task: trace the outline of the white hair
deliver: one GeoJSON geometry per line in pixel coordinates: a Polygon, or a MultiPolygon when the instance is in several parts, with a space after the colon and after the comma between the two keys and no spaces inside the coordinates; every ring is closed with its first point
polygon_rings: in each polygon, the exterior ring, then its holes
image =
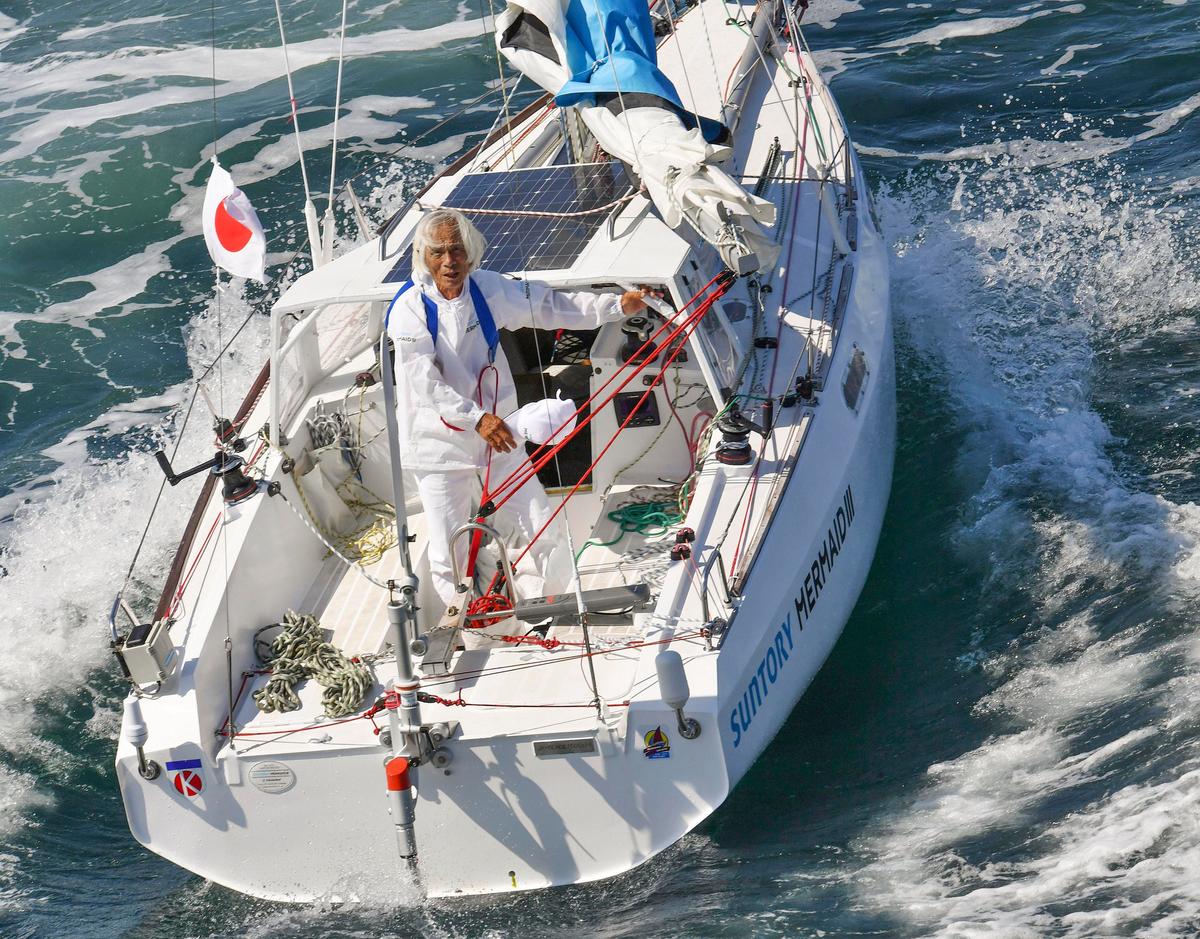
{"type": "Polygon", "coordinates": [[[431,211],[420,219],[415,229],[412,244],[412,267],[415,272],[431,276],[424,258],[426,249],[439,243],[434,237],[437,230],[449,225],[456,229],[467,253],[469,273],[477,268],[487,248],[487,242],[477,228],[464,214],[453,208],[440,207],[431,211]]]}

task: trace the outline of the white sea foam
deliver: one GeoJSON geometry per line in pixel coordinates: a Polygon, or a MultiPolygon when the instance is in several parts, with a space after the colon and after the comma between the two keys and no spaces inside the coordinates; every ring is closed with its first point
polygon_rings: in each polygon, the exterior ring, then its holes
{"type": "MultiPolygon", "coordinates": [[[[1195,244],[1182,240],[1172,214],[1136,191],[1118,170],[1099,164],[1036,171],[1026,160],[1009,157],[986,164],[959,164],[928,183],[879,199],[889,230],[896,235],[895,307],[904,340],[940,374],[966,437],[958,467],[964,484],[974,491],[956,539],[969,564],[976,559],[1000,593],[1019,589],[1032,603],[1038,623],[1020,642],[984,652],[982,668],[993,689],[976,704],[975,715],[997,734],[930,769],[921,793],[900,800],[887,826],[862,846],[873,858],[857,885],[869,902],[909,921],[921,934],[954,937],[1012,936],[1183,935],[1200,911],[1193,884],[1200,869],[1200,832],[1192,822],[1200,802],[1200,750],[1194,742],[1200,719],[1200,644],[1162,636],[1132,608],[1128,621],[1108,619],[1130,590],[1149,590],[1167,605],[1195,605],[1200,594],[1200,506],[1175,503],[1120,473],[1110,455],[1117,443],[1091,402],[1090,376],[1098,346],[1174,333],[1182,316],[1200,307],[1200,275],[1195,244]],[[1144,763],[1159,748],[1170,750],[1169,769],[1131,778],[1127,767],[1144,763]],[[1170,722],[1128,723],[1130,713],[1172,714],[1170,722]],[[1010,845],[1000,856],[978,850],[982,840],[1010,845]]],[[[984,650],[996,642],[985,623],[975,630],[984,650]]]]}
{"type": "MultiPolygon", "coordinates": [[[[69,129],[90,127],[98,123],[144,114],[163,107],[207,101],[213,92],[210,86],[193,80],[211,81],[215,53],[220,95],[229,96],[249,91],[284,76],[284,57],[278,48],[215,49],[195,46],[173,49],[130,47],[102,55],[75,57],[47,56],[32,65],[0,65],[0,99],[17,102],[1,113],[12,128],[7,137],[14,145],[0,153],[0,164],[25,159],[69,129]],[[94,94],[112,94],[112,74],[120,74],[122,84],[139,89],[152,82],[152,90],[134,92],[102,103],[45,110],[41,102],[59,93],[69,93],[72,98],[85,99],[94,94]],[[185,84],[171,84],[172,79],[192,80],[185,84]]],[[[395,28],[345,39],[346,61],[384,53],[391,55],[431,48],[480,35],[478,20],[461,20],[422,30],[395,28]]],[[[293,74],[335,61],[339,52],[336,37],[289,44],[288,51],[293,74]]]]}
{"type": "Polygon", "coordinates": [[[20,395],[29,392],[35,386],[31,383],[14,380],[0,379],[0,384],[6,384],[16,389],[17,393],[14,397],[12,403],[3,416],[3,426],[13,427],[16,422],[16,416],[20,395]]]}
{"type": "Polygon", "coordinates": [[[822,0],[822,2],[813,4],[804,14],[801,24],[804,28],[811,25],[817,25],[827,29],[832,29],[840,18],[850,13],[861,11],[864,6],[857,0],[822,0]]]}
{"type": "MultiPolygon", "coordinates": [[[[1058,73],[1059,69],[1073,60],[1076,52],[1089,50],[1100,48],[1100,44],[1080,44],[1078,45],[1068,45],[1063,54],[1050,66],[1042,70],[1041,74],[1045,76],[1052,76],[1058,73]]],[[[1080,75],[1085,73],[1075,71],[1074,75],[1080,75]]]]}
{"type": "Polygon", "coordinates": [[[0,13],[0,49],[4,48],[9,43],[27,30],[27,27],[20,24],[18,20],[4,13],[0,13]]]}
{"type": "MultiPolygon", "coordinates": [[[[76,299],[53,304],[36,313],[22,318],[40,322],[63,323],[88,330],[97,335],[103,335],[102,331],[94,322],[95,317],[106,310],[111,315],[125,315],[143,307],[128,302],[146,291],[151,279],[170,270],[170,262],[166,253],[173,245],[184,239],[185,235],[179,235],[149,245],[140,252],[93,273],[66,278],[59,284],[80,283],[89,284],[92,288],[76,299]]],[[[9,338],[0,331],[0,338],[9,338]]]]}
{"type": "Polygon", "coordinates": [[[1085,4],[1073,3],[1058,8],[1038,10],[1022,16],[998,17],[987,17],[942,23],[911,35],[879,44],[876,48],[905,50],[918,45],[938,46],[949,40],[992,35],[1019,27],[1032,20],[1061,13],[1074,14],[1083,13],[1086,9],[1085,4]]]}
{"type": "Polygon", "coordinates": [[[1024,137],[1005,140],[997,139],[990,143],[966,146],[946,151],[907,153],[892,149],[863,146],[855,148],[861,153],[874,156],[948,162],[971,160],[991,161],[1002,158],[1010,158],[1027,167],[1057,166],[1084,161],[1091,161],[1127,150],[1137,144],[1165,134],[1200,109],[1200,92],[1161,112],[1149,112],[1145,131],[1126,137],[1110,137],[1093,128],[1085,129],[1078,139],[1060,140],[1061,131],[1052,139],[1024,137]]]}
{"type": "MultiPolygon", "coordinates": [[[[161,395],[119,405],[84,428],[76,430],[48,451],[61,465],[0,504],[0,561],[4,602],[0,607],[0,736],[7,750],[44,767],[42,778],[62,778],[75,757],[40,734],[41,723],[62,706],[54,702],[84,691],[88,673],[107,662],[107,609],[123,579],[162,476],[150,452],[140,448],[112,460],[91,456],[88,443],[118,439],[134,428],[162,439],[188,389],[181,385],[161,395]]],[[[137,582],[156,584],[161,580],[193,498],[182,488],[168,491],[140,559],[137,582]]],[[[239,341],[238,352],[224,370],[233,400],[265,360],[265,316],[255,321],[239,341]]],[[[32,788],[28,775],[0,769],[0,817],[8,825],[21,825],[23,810],[49,799],[47,786],[32,788]]],[[[218,345],[215,317],[203,317],[189,336],[189,357],[196,368],[210,360],[218,345]]],[[[180,462],[201,459],[211,446],[206,416],[200,413],[181,444],[180,462]]],[[[231,296],[223,299],[225,322],[240,320],[248,308],[231,296]]],[[[98,732],[111,732],[110,722],[95,724],[98,732]]]]}
{"type": "MultiPolygon", "coordinates": [[[[846,48],[834,48],[815,51],[813,57],[826,80],[831,80],[846,69],[850,63],[883,55],[903,55],[916,46],[925,45],[940,47],[942,43],[951,40],[992,35],[1017,28],[1034,19],[1061,13],[1077,14],[1086,11],[1083,4],[1068,4],[1052,9],[1039,9],[1026,15],[1003,17],[985,17],[942,23],[906,37],[891,40],[872,47],[875,51],[846,48]]],[[[1070,46],[1062,58],[1041,73],[1049,77],[1057,73],[1057,69],[1071,60],[1075,52],[1098,48],[1095,44],[1070,46]]],[[[901,156],[900,152],[881,148],[859,147],[861,153],[880,156],[901,156]]],[[[959,15],[970,15],[980,12],[974,9],[955,10],[959,15]]],[[[822,25],[826,25],[823,20],[816,20],[822,25]]],[[[995,53],[984,52],[985,57],[995,53]]]]}
{"type": "Polygon", "coordinates": [[[119,30],[153,25],[184,17],[187,14],[170,15],[156,15],[140,17],[135,17],[88,27],[81,27],[64,31],[57,37],[56,42],[71,42],[103,33],[119,30]]]}

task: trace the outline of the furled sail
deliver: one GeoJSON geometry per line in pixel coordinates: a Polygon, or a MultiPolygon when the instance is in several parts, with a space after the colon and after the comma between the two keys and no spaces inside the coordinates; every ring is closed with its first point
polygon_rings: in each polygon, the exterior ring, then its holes
{"type": "Polygon", "coordinates": [[[633,167],[668,226],[678,228],[685,220],[703,239],[715,246],[730,269],[742,275],[774,263],[779,248],[762,226],[774,224],[774,204],[751,195],[716,165],[731,157],[727,129],[717,121],[696,117],[685,109],[671,80],[658,69],[654,31],[646,0],[523,0],[509,3],[496,24],[499,49],[513,65],[552,94],[560,107],[576,106],[583,121],[605,151],[633,167]]]}

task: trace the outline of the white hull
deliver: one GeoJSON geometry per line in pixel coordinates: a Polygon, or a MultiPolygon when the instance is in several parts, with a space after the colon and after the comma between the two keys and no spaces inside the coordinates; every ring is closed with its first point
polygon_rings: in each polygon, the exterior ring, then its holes
{"type": "MultiPolygon", "coordinates": [[[[218,733],[229,712],[224,637],[233,636],[234,676],[254,666],[247,636],[291,608],[320,603],[327,623],[339,613],[352,623],[336,634],[355,651],[380,652],[384,641],[378,597],[360,602],[353,574],[330,581],[323,547],[281,500],[260,496],[229,510],[222,525],[220,499],[213,499],[188,550],[171,633],[183,664],[143,708],[150,731],[146,756],[162,764],[199,759],[200,793],[180,791],[174,772],[142,780],[132,747],[122,741],[116,767],[133,835],[143,844],[196,874],[242,892],[274,900],[495,893],[597,880],[630,870],[675,842],[716,810],[781,727],[836,642],[867,578],[888,501],[895,445],[895,391],[886,248],[869,219],[856,159],[851,158],[859,207],[853,254],[839,259],[806,224],[821,213],[813,194],[794,232],[797,257],[829,264],[832,315],[816,342],[825,358],[817,405],[776,409],[776,429],[762,447],[758,484],[748,482],[756,467],[705,462],[685,524],[695,530],[695,557],[701,566],[718,550],[732,567],[733,553],[723,533],[745,523],[746,539],[738,537],[741,598],[710,612],[732,622],[717,648],[708,648],[696,629],[704,620],[695,567],[665,564],[651,614],[635,619],[644,647],[618,646],[596,659],[601,694],[612,707],[603,721],[590,708],[576,652],[513,647],[460,653],[459,670],[474,662],[529,669],[429,679],[424,688],[446,699],[461,695],[472,707],[422,704],[422,721],[460,721],[448,772],[424,764],[415,770],[417,864],[401,863],[384,788],[384,749],[367,720],[322,721],[315,682],[302,689],[305,708],[296,714],[258,715],[247,693],[238,702],[236,753],[218,733]],[[668,645],[682,654],[692,695],[685,712],[701,724],[700,737],[685,740],[659,692],[653,657],[668,645]],[[856,355],[865,375],[853,410],[842,385],[856,355]],[[657,728],[669,739],[669,751],[646,754],[645,736],[657,728]],[[527,709],[489,704],[544,704],[527,709]],[[844,277],[849,293],[835,299],[844,277]]],[[[645,244],[598,245],[587,259],[634,282],[654,281],[656,250],[674,235],[660,224],[645,244]]],[[[769,89],[788,84],[761,78],[746,107],[758,100],[762,124],[740,128],[742,166],[756,166],[771,135],[769,89]]],[[[368,346],[312,386],[312,395],[339,399],[372,357],[368,346]]],[[[318,272],[376,268],[380,247],[375,242],[318,272]]],[[[605,504],[597,490],[570,519],[580,543],[605,504]]],[[[805,335],[788,325],[777,353],[790,364],[804,347],[805,335]]],[[[261,427],[279,400],[263,395],[246,424],[261,427]]],[[[386,656],[374,665],[379,692],[397,672],[386,656]]],[[[275,451],[264,456],[267,478],[288,484],[275,451]]],[[[669,472],[671,454],[662,454],[646,471],[650,480],[669,472]]],[[[619,216],[653,227],[634,200],[619,216]]],[[[681,262],[660,275],[683,291],[681,262]]],[[[562,283],[597,282],[575,269],[558,276],[562,283]]],[[[430,199],[452,189],[457,173],[432,187],[430,199]]],[[[376,577],[395,576],[394,555],[381,562],[376,577]]],[[[295,440],[303,409],[280,429],[295,440]]],[[[596,490],[611,481],[612,466],[597,470],[596,490]]],[[[781,394],[793,377],[781,374],[769,394],[781,394]]],[[[841,126],[830,101],[827,134],[841,126]]],[[[694,356],[686,374],[701,381],[694,356]]],[[[378,303],[368,291],[354,300],[378,303]]]]}

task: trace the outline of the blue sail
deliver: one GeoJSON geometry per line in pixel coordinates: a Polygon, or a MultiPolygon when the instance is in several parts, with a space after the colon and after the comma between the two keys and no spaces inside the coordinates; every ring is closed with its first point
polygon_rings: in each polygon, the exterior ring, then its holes
{"type": "Polygon", "coordinates": [[[658,68],[654,33],[647,3],[643,0],[571,0],[566,11],[566,33],[567,69],[571,77],[556,94],[555,101],[561,108],[573,105],[590,106],[601,104],[608,95],[653,95],[666,101],[680,111],[685,110],[673,84],[658,68]]]}

